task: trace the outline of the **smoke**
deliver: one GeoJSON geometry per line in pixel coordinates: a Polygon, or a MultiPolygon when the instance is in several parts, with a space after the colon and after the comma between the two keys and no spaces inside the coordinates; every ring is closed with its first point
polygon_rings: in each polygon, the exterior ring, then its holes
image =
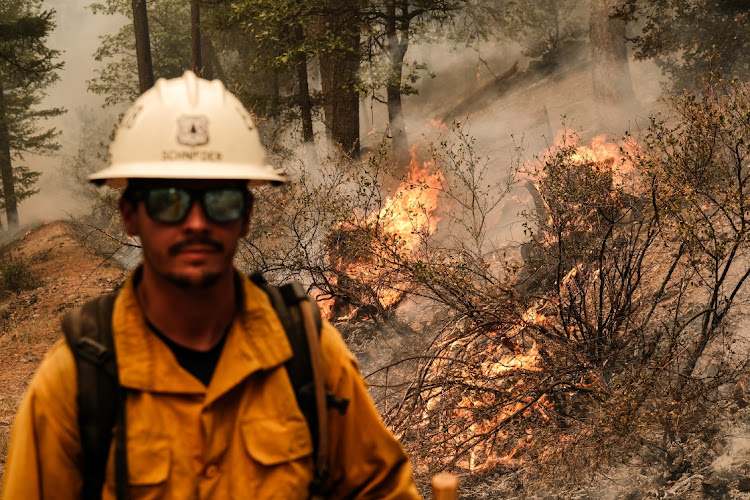
{"type": "MultiPolygon", "coordinates": [[[[419,94],[403,96],[404,115],[409,144],[434,142],[444,130],[433,124],[444,123],[449,130],[453,119],[461,121],[476,140],[477,150],[496,163],[496,175],[500,178],[506,175],[520,144],[530,158],[548,147],[563,124],[579,131],[585,140],[600,133],[618,136],[623,130],[603,130],[596,128],[591,85],[590,55],[586,43],[573,44],[560,58],[556,68],[547,72],[522,54],[521,46],[488,40],[477,48],[455,47],[448,44],[411,45],[406,60],[426,63],[429,72],[416,84],[419,94]]],[[[61,80],[50,89],[46,106],[65,106],[70,113],[49,124],[63,131],[61,139],[64,149],[52,158],[27,157],[26,165],[43,173],[39,183],[40,193],[22,203],[20,210],[22,223],[51,220],[87,210],[87,203],[72,195],[59,171],[64,159],[72,157],[79,146],[75,131],[80,130],[77,108],[101,109],[102,97],[87,92],[86,81],[94,77],[97,63],[92,57],[100,35],[117,30],[126,20],[115,16],[93,15],[86,7],[92,0],[47,0],[46,6],[57,11],[57,28],[50,38],[49,45],[62,51],[66,67],[60,74],[61,80]]],[[[651,62],[634,62],[631,57],[630,67],[638,108],[617,110],[631,130],[636,129],[638,121],[646,118],[660,94],[659,72],[651,62]]],[[[361,138],[364,149],[376,147],[385,133],[388,117],[385,104],[366,97],[361,105],[361,138]]],[[[326,144],[312,152],[305,148],[306,161],[325,158],[326,144]]],[[[515,218],[517,211],[508,207],[505,215],[510,220],[515,218]]],[[[317,137],[326,137],[321,123],[317,123],[317,137]]],[[[318,89],[319,82],[311,81],[312,89],[318,89]]]]}
{"type": "MultiPolygon", "coordinates": [[[[555,65],[547,67],[524,56],[520,48],[498,43],[494,44],[487,42],[479,50],[465,49],[455,50],[446,45],[417,46],[406,55],[427,61],[435,75],[420,82],[418,95],[404,97],[404,107],[411,141],[431,119],[450,125],[452,120],[470,121],[472,133],[482,150],[492,155],[500,155],[515,146],[511,136],[518,138],[523,136],[529,143],[529,152],[534,154],[547,147],[546,142],[552,140],[563,123],[580,130],[586,138],[603,133],[618,135],[624,131],[618,128],[597,129],[591,78],[590,51],[588,44],[583,42],[572,43],[562,51],[555,65]]],[[[632,123],[645,117],[657,102],[661,93],[660,72],[653,63],[630,60],[630,69],[638,105],[635,109],[630,103],[616,111],[632,123]]]]}
{"type": "MultiPolygon", "coordinates": [[[[402,97],[409,145],[435,143],[449,135],[453,121],[461,122],[464,131],[476,140],[475,147],[478,155],[487,157],[491,163],[494,176],[489,182],[501,182],[520,157],[522,163],[542,154],[550,146],[563,127],[576,131],[585,143],[597,135],[606,134],[608,140],[618,140],[626,130],[636,132],[658,106],[663,84],[660,70],[651,61],[635,61],[629,58],[635,101],[612,106],[606,113],[619,119],[601,125],[593,93],[591,55],[588,43],[580,41],[566,45],[553,66],[545,66],[523,55],[522,47],[502,42],[485,42],[476,49],[447,45],[417,45],[410,48],[405,59],[426,63],[434,78],[426,76],[416,84],[419,94],[402,97]]],[[[519,242],[525,238],[518,212],[526,207],[510,200],[495,217],[493,234],[506,242],[519,242]]],[[[362,133],[363,146],[381,138],[388,120],[385,105],[366,98],[364,105],[362,133]]],[[[517,194],[519,198],[528,198],[528,192],[521,187],[517,194]]]]}
{"type": "Polygon", "coordinates": [[[65,63],[64,69],[58,72],[60,80],[48,89],[43,107],[65,107],[68,113],[56,119],[40,122],[40,127],[53,127],[62,132],[59,141],[63,147],[52,156],[46,157],[27,155],[23,163],[31,169],[42,173],[37,186],[40,193],[20,203],[19,216],[23,226],[64,218],[70,215],[79,214],[88,209],[88,204],[73,188],[73,183],[64,177],[61,167],[73,157],[80,146],[80,109],[89,108],[102,115],[108,123],[114,125],[114,112],[102,109],[103,98],[87,91],[86,81],[95,76],[94,70],[98,64],[92,56],[99,43],[98,36],[118,29],[125,20],[114,16],[93,15],[86,7],[92,0],[46,0],[44,9],[55,9],[57,27],[48,39],[47,45],[62,52],[60,57],[65,63]]]}

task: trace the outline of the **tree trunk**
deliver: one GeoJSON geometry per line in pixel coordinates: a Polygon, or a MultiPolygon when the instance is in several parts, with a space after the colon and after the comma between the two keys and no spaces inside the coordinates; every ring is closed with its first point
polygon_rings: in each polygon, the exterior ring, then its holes
{"type": "MultiPolygon", "coordinates": [[[[401,88],[403,73],[403,63],[409,43],[409,33],[407,28],[398,29],[395,3],[391,0],[386,7],[386,34],[387,38],[386,45],[390,61],[390,69],[386,85],[387,103],[391,136],[393,141],[393,154],[397,167],[396,174],[403,174],[406,166],[410,162],[408,150],[408,142],[406,134],[401,97],[401,88]]],[[[401,13],[406,16],[406,12],[401,13]]]]}
{"type": "Polygon", "coordinates": [[[592,59],[592,75],[593,93],[599,120],[599,128],[610,130],[623,125],[623,107],[633,105],[634,95],[627,53],[625,35],[626,21],[611,18],[615,6],[619,4],[619,0],[592,0],[590,14],[590,40],[592,59]]]}
{"type": "Polygon", "coordinates": [[[191,59],[193,72],[198,76],[202,76],[203,70],[201,51],[200,17],[200,8],[198,0],[191,0],[191,59]]]}
{"type": "Polygon", "coordinates": [[[334,141],[339,144],[344,152],[355,158],[359,158],[360,153],[359,134],[359,94],[357,90],[358,74],[360,66],[360,26],[358,9],[346,0],[334,0],[327,5],[334,14],[322,14],[319,24],[322,32],[332,33],[342,41],[343,47],[320,54],[321,84],[325,102],[324,109],[326,125],[334,141]]]}
{"type": "Polygon", "coordinates": [[[139,80],[139,93],[143,93],[154,85],[154,80],[153,67],[151,55],[146,0],[131,0],[133,15],[137,63],[139,80]]]}
{"type": "MultiPolygon", "coordinates": [[[[309,93],[309,89],[307,63],[307,55],[301,50],[297,56],[297,69],[299,84],[299,104],[302,123],[303,137],[304,142],[312,142],[314,139],[312,119],[312,106],[309,93]]],[[[304,36],[301,25],[295,28],[295,35],[298,41],[302,41],[304,36]]]]}
{"type": "Polygon", "coordinates": [[[226,81],[226,76],[225,74],[217,53],[210,38],[206,38],[202,43],[203,52],[206,63],[205,78],[210,79],[218,78],[223,81],[226,81]]]}
{"type": "Polygon", "coordinates": [[[19,222],[16,199],[15,198],[15,188],[11,157],[10,148],[10,138],[7,120],[5,99],[2,85],[0,82],[0,175],[2,178],[2,186],[8,230],[12,231],[18,227],[19,222]]]}

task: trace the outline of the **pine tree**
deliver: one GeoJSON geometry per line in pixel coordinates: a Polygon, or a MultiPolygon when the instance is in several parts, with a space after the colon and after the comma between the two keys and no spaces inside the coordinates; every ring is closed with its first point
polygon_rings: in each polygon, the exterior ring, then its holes
{"type": "Polygon", "coordinates": [[[60,52],[46,46],[47,38],[54,28],[54,10],[41,10],[41,0],[9,0],[0,4],[0,106],[0,176],[2,180],[0,191],[0,210],[5,211],[9,231],[17,228],[19,223],[18,212],[18,202],[38,192],[34,186],[40,174],[19,163],[23,161],[25,154],[48,154],[60,148],[56,140],[59,133],[55,128],[45,128],[39,121],[61,115],[65,110],[61,108],[39,109],[47,88],[58,80],[57,72],[64,64],[58,60],[60,52]]]}
{"type": "Polygon", "coordinates": [[[145,0],[105,0],[89,5],[93,13],[117,16],[128,19],[116,33],[102,36],[100,45],[94,53],[95,60],[105,63],[94,72],[98,75],[87,82],[89,90],[104,97],[107,105],[132,102],[144,91],[152,86],[157,78],[173,78],[181,76],[185,70],[191,69],[190,12],[190,3],[179,0],[149,0],[147,17],[143,10],[146,4],[145,0]],[[141,46],[140,61],[134,50],[136,46],[141,46]],[[145,23],[149,32],[143,32],[145,23]]]}

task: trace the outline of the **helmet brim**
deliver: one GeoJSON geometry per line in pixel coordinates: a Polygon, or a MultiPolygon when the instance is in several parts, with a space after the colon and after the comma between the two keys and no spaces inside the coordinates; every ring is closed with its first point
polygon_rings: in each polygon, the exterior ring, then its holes
{"type": "Polygon", "coordinates": [[[163,162],[158,163],[120,164],[108,167],[89,176],[88,180],[98,186],[106,185],[118,188],[127,188],[128,179],[134,178],[151,179],[194,179],[217,180],[248,180],[248,186],[257,186],[269,184],[277,185],[289,182],[288,178],[270,165],[258,166],[249,173],[246,164],[172,162],[167,168],[163,162]]]}

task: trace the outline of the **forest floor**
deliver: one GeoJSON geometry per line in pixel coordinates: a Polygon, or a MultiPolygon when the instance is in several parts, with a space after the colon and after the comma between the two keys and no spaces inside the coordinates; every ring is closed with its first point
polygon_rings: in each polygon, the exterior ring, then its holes
{"type": "Polygon", "coordinates": [[[13,418],[33,374],[49,348],[61,338],[60,319],[64,313],[90,298],[112,290],[126,277],[124,270],[111,261],[93,256],[73,237],[74,229],[68,222],[58,221],[38,226],[0,247],[0,258],[27,261],[32,275],[40,280],[40,286],[32,290],[0,296],[0,477],[4,472],[8,441],[13,418]]]}

